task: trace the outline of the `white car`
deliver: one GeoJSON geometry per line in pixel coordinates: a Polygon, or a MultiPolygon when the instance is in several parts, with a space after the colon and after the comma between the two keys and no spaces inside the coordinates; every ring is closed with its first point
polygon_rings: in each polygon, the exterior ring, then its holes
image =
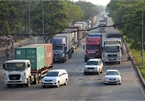
{"type": "Polygon", "coordinates": [[[67,85],[68,80],[69,80],[67,71],[64,69],[54,69],[56,70],[51,70],[46,74],[42,80],[42,86],[43,88],[49,86],[54,86],[59,87],[61,85],[67,85]]]}
{"type": "Polygon", "coordinates": [[[104,72],[104,84],[117,84],[121,85],[121,74],[118,70],[112,69],[108,70],[107,70],[105,74],[104,72]]]}
{"type": "Polygon", "coordinates": [[[97,73],[98,75],[103,72],[103,63],[101,59],[89,59],[87,62],[85,67],[84,68],[84,75],[86,75],[88,73],[97,73]]]}

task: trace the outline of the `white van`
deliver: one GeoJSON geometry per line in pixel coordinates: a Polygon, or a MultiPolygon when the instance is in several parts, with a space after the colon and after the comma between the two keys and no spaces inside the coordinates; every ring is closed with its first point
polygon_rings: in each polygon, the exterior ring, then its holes
{"type": "Polygon", "coordinates": [[[46,74],[42,80],[42,87],[44,88],[48,86],[55,86],[59,87],[61,85],[67,85],[68,80],[69,80],[67,71],[64,69],[54,69],[56,70],[51,70],[46,74]]]}

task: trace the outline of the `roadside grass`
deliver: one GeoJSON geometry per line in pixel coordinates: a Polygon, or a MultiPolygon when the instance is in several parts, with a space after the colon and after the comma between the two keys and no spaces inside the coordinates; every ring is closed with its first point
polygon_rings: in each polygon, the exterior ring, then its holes
{"type": "MultiPolygon", "coordinates": [[[[141,73],[145,81],[145,66],[142,66],[142,56],[141,56],[141,51],[137,51],[138,50],[130,49],[131,52],[132,52],[132,55],[136,65],[137,66],[141,73]]],[[[144,52],[144,59],[145,59],[145,52],[144,52]]],[[[145,63],[145,62],[144,62],[145,63]]],[[[144,65],[145,65],[145,64],[144,65]]]]}

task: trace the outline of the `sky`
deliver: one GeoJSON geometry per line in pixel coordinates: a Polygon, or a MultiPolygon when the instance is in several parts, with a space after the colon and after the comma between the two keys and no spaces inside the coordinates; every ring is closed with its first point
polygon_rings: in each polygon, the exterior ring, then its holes
{"type": "MultiPolygon", "coordinates": [[[[86,1],[86,2],[91,2],[92,4],[96,4],[97,5],[107,6],[108,3],[110,2],[110,0],[84,0],[84,1],[86,1]]],[[[79,0],[72,0],[72,1],[79,1],[79,0]]],[[[83,0],[82,1],[83,1],[83,0]]]]}

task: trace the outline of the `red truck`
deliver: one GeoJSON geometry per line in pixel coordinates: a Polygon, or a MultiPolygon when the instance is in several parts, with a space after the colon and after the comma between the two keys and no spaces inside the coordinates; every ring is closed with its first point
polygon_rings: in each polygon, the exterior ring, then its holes
{"type": "Polygon", "coordinates": [[[99,37],[95,37],[87,36],[86,39],[86,46],[83,47],[85,51],[85,54],[84,59],[86,63],[89,59],[94,58],[101,58],[102,56],[102,44],[101,46],[102,42],[101,44],[101,38],[99,37]]]}

